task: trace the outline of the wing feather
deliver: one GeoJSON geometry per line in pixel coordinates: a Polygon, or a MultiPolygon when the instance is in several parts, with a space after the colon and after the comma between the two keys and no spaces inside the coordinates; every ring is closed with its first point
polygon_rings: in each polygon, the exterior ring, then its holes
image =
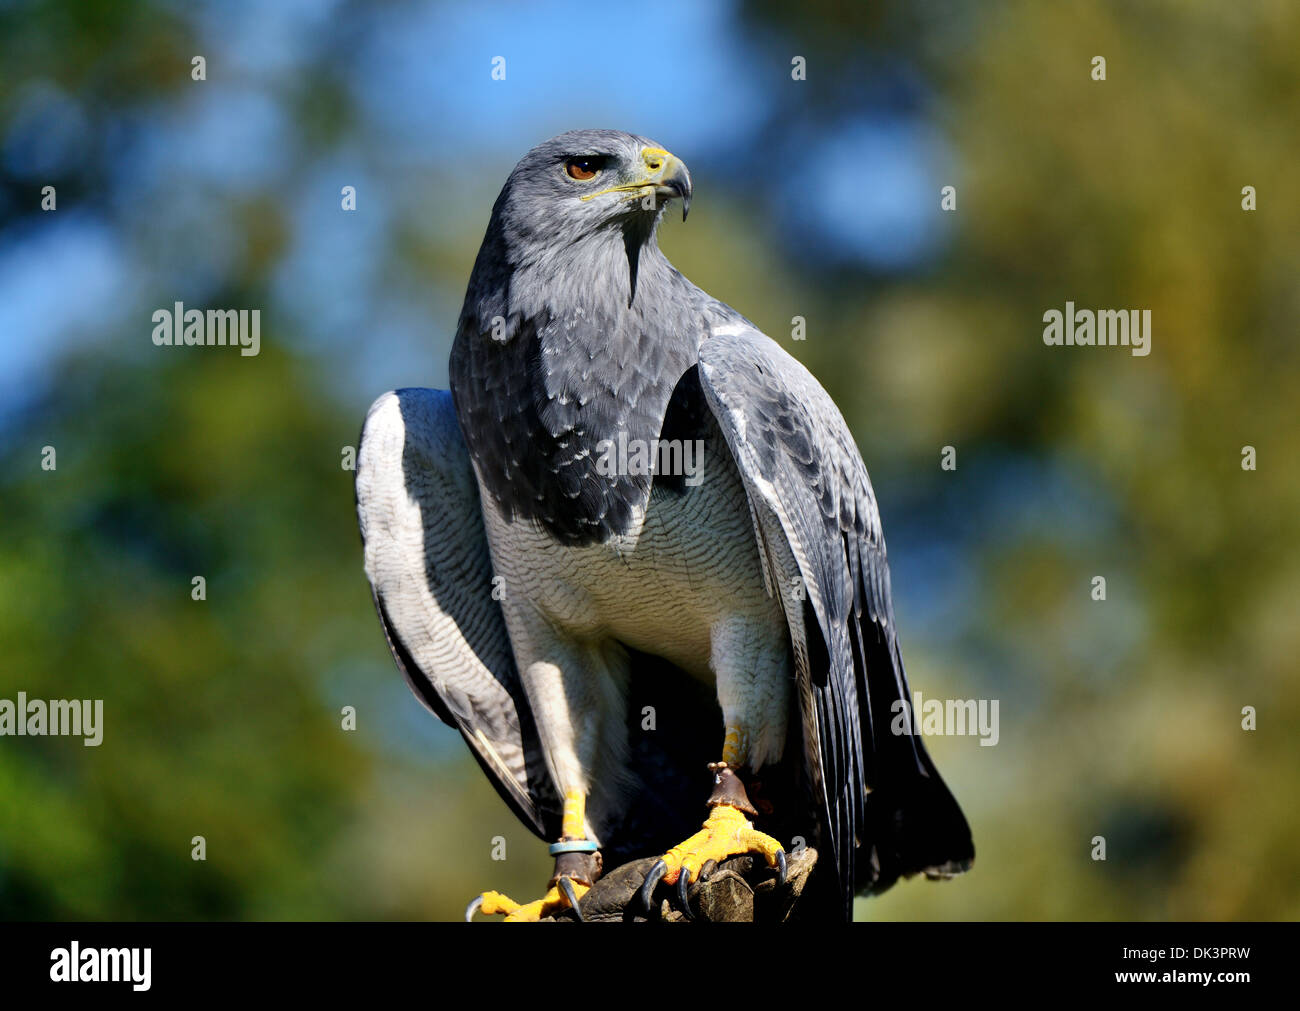
{"type": "MultiPolygon", "coordinates": [[[[772,540],[782,538],[806,592],[806,602],[781,590],[798,669],[807,765],[821,806],[824,834],[845,898],[845,915],[851,915],[852,897],[859,889],[884,890],[901,875],[922,872],[942,877],[966,869],[974,857],[969,828],[918,737],[890,733],[894,702],[911,700],[895,633],[884,539],[876,500],[862,459],[839,409],[810,373],[768,337],[733,315],[700,345],[700,384],[739,468],[758,522],[760,550],[769,568],[781,564],[772,540]]],[[[768,583],[784,588],[790,581],[788,572],[772,571],[768,583]]]]}
{"type": "Polygon", "coordinates": [[[448,392],[406,388],[382,395],[369,410],[359,446],[356,481],[357,503],[367,573],[383,628],[397,665],[418,697],[443,721],[458,728],[488,776],[519,818],[545,840],[559,837],[560,806],[545,768],[535,724],[520,682],[501,610],[493,596],[492,567],[474,475],[448,392]]]}

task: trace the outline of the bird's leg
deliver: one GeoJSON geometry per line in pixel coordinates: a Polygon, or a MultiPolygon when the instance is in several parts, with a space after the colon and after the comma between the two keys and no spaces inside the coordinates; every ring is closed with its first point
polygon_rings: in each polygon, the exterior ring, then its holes
{"type": "Polygon", "coordinates": [[[626,655],[621,649],[577,645],[558,636],[553,625],[533,608],[505,612],[523,683],[534,713],[560,715],[536,721],[553,780],[564,799],[560,839],[549,847],[556,864],[544,897],[524,906],[494,892],[485,893],[469,905],[467,916],[478,910],[504,913],[509,921],[534,920],[572,908],[580,919],[579,901],[601,873],[601,860],[596,841],[588,835],[587,803],[591,797],[591,772],[601,751],[620,753],[627,746],[610,735],[626,734],[625,703],[626,655]],[[568,714],[584,714],[582,719],[570,719],[568,714]]]}
{"type": "Polygon", "coordinates": [[[710,812],[700,831],[666,853],[650,870],[641,889],[641,900],[649,911],[655,890],[660,880],[675,886],[682,910],[689,917],[688,887],[708,864],[720,862],[728,857],[753,852],[761,854],[769,866],[777,868],[780,882],[784,883],[786,871],[786,855],[778,840],[755,829],[749,817],[757,814],[736,771],[743,763],[745,734],[737,727],[728,727],[723,752],[723,760],[708,766],[714,775],[714,787],[708,802],[710,812]]]}
{"type": "Polygon", "coordinates": [[[581,920],[582,915],[578,905],[582,897],[600,876],[602,865],[601,856],[594,841],[586,838],[585,817],[585,792],[573,788],[565,793],[561,840],[550,847],[551,854],[555,856],[555,867],[546,893],[542,898],[526,904],[521,904],[500,893],[492,891],[485,892],[471,902],[466,912],[467,921],[478,911],[488,914],[504,914],[507,922],[534,922],[571,907],[581,920]]]}

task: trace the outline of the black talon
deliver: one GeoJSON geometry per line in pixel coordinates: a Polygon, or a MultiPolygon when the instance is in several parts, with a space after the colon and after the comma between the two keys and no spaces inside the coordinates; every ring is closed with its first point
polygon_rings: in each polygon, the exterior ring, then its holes
{"type": "Polygon", "coordinates": [[[475,914],[481,907],[483,903],[483,896],[480,894],[468,904],[465,913],[465,922],[473,922],[473,918],[475,914]]]}
{"type": "Polygon", "coordinates": [[[585,922],[585,919],[580,908],[577,895],[570,878],[566,876],[561,876],[558,881],[558,885],[560,890],[565,896],[570,906],[574,912],[579,922],[585,922]]]}
{"type": "Polygon", "coordinates": [[[687,870],[683,868],[680,872],[677,885],[677,893],[682,912],[688,920],[694,920],[694,916],[691,910],[688,897],[689,877],[687,870]]]}
{"type": "Polygon", "coordinates": [[[668,870],[664,860],[660,859],[652,867],[648,873],[640,891],[640,900],[647,913],[653,911],[652,902],[655,889],[668,870]]]}
{"type": "Polygon", "coordinates": [[[717,860],[709,859],[702,867],[698,878],[702,882],[709,880],[717,868],[717,860]]]}
{"type": "Polygon", "coordinates": [[[778,868],[778,880],[777,878],[778,887],[782,887],[786,884],[788,871],[786,854],[783,849],[777,852],[776,856],[778,868]]]}

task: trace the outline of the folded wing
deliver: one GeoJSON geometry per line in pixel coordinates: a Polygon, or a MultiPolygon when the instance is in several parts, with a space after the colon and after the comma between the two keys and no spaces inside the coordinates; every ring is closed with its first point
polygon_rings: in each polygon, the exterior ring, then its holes
{"type": "Polygon", "coordinates": [[[879,514],[867,472],[843,417],[827,393],[798,361],[738,316],[716,327],[700,348],[699,371],[703,394],[719,423],[746,486],[760,550],[772,589],[782,599],[795,653],[807,770],[822,811],[823,850],[828,849],[839,877],[848,917],[856,891],[886,889],[900,876],[918,872],[943,877],[969,868],[974,849],[964,816],[937,773],[919,737],[890,732],[900,701],[911,702],[894,626],[887,561],[879,514]]]}
{"type": "Polygon", "coordinates": [[[533,717],[521,686],[501,610],[493,594],[493,572],[473,471],[448,391],[405,389],[383,394],[368,412],[358,452],[356,490],[367,576],[394,659],[416,695],[443,721],[458,728],[492,782],[519,818],[544,840],[558,838],[561,809],[545,767],[533,717]]]}

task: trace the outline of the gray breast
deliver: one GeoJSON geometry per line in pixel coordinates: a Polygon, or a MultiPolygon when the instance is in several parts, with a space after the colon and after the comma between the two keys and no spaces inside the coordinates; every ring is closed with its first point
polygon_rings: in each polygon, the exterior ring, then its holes
{"type": "Polygon", "coordinates": [[[535,520],[560,542],[575,545],[600,542],[627,531],[650,495],[651,476],[601,464],[609,443],[651,442],[660,436],[674,388],[694,362],[698,338],[678,327],[671,332],[636,310],[618,307],[601,310],[580,307],[561,313],[548,310],[518,324],[508,340],[496,341],[489,335],[460,332],[451,359],[452,388],[465,440],[487,495],[507,519],[535,520]]]}

